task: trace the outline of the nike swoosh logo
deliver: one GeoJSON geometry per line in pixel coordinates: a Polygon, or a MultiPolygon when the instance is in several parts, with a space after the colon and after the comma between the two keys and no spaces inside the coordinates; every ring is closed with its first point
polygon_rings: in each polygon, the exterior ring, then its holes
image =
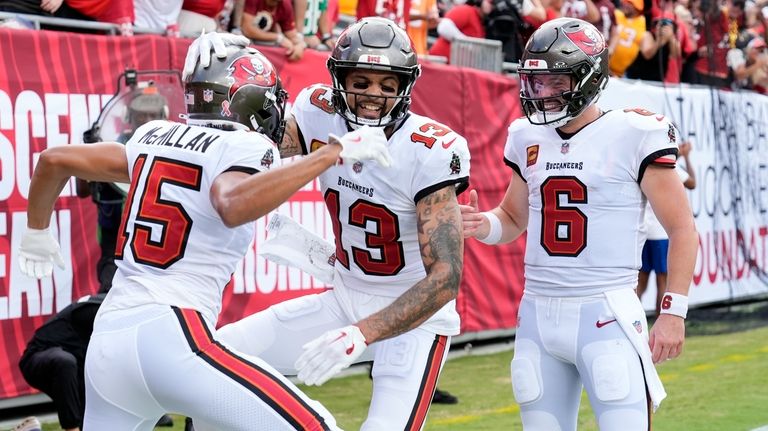
{"type": "Polygon", "coordinates": [[[361,142],[362,138],[359,136],[355,137],[351,137],[347,139],[350,141],[356,143],[361,142]]]}
{"type": "Polygon", "coordinates": [[[338,337],[333,340],[329,344],[335,343],[335,342],[340,340],[347,336],[347,333],[345,332],[341,332],[338,337]]]}
{"type": "Polygon", "coordinates": [[[611,323],[616,322],[616,319],[611,319],[613,320],[610,320],[602,322],[598,320],[596,323],[596,327],[599,328],[601,328],[606,325],[611,323]]]}
{"type": "Polygon", "coordinates": [[[655,117],[657,121],[662,121],[664,119],[664,115],[658,115],[656,116],[655,117]]]}
{"type": "Polygon", "coordinates": [[[449,148],[453,143],[456,139],[455,136],[452,140],[446,143],[442,143],[442,147],[445,149],[449,148]]]}

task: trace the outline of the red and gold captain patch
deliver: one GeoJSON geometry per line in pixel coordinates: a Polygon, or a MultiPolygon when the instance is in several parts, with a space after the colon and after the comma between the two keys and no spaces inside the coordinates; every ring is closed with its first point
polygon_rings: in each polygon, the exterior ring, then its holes
{"type": "Polygon", "coordinates": [[[326,145],[326,143],[316,139],[313,139],[310,144],[310,153],[315,151],[325,145],[326,145]]]}
{"type": "Polygon", "coordinates": [[[527,148],[527,161],[526,166],[529,167],[535,164],[537,161],[539,149],[539,145],[534,145],[527,148]]]}

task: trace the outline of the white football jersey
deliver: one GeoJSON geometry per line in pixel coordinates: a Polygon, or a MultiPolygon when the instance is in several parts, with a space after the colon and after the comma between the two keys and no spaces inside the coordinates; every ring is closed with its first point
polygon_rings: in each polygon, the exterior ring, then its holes
{"type": "Polygon", "coordinates": [[[210,323],[215,323],[221,307],[223,289],[229,281],[237,263],[241,260],[254,236],[254,224],[250,222],[232,229],[225,225],[211,203],[210,189],[215,178],[224,171],[239,171],[250,173],[267,170],[279,164],[279,152],[274,143],[263,135],[249,131],[226,131],[166,121],[152,121],[140,127],[126,144],[131,180],[131,187],[126,200],[116,248],[117,270],[111,291],[101,309],[105,311],[150,303],[171,305],[199,310],[210,323]]]}
{"type": "Polygon", "coordinates": [[[504,153],[505,161],[527,184],[529,192],[529,215],[525,267],[526,289],[535,293],[565,296],[589,295],[612,289],[635,287],[645,235],[643,222],[646,199],[640,188],[640,181],[650,163],[674,167],[677,149],[675,128],[665,117],[642,110],[616,110],[607,113],[572,136],[561,136],[555,128],[531,125],[525,118],[514,121],[510,126],[504,153]]]}
{"type": "MultiPolygon", "coordinates": [[[[384,168],[372,161],[338,165],[327,170],[319,178],[324,198],[332,220],[336,242],[336,275],[345,286],[373,294],[396,297],[426,276],[418,240],[416,203],[423,197],[447,185],[455,185],[459,193],[468,186],[470,157],[466,140],[446,126],[425,117],[411,113],[400,125],[387,142],[393,160],[392,167],[384,168]]],[[[329,132],[341,136],[350,131],[342,117],[334,113],[331,103],[331,88],[324,85],[316,85],[304,89],[297,98],[292,110],[301,134],[305,153],[327,143],[329,132]]]]}

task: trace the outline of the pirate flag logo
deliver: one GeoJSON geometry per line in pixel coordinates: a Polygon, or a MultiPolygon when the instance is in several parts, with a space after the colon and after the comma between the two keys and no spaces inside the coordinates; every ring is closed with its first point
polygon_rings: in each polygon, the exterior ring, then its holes
{"type": "Polygon", "coordinates": [[[461,171],[461,162],[459,156],[454,152],[453,151],[450,165],[451,173],[452,175],[459,174],[461,171]]]}
{"type": "Polygon", "coordinates": [[[274,161],[273,149],[269,149],[262,158],[261,161],[261,166],[268,168],[270,168],[274,161]]]}

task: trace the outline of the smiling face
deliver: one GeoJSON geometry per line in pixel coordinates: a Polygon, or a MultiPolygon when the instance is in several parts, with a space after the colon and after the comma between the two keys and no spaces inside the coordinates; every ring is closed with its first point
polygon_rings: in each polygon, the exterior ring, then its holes
{"type": "Polygon", "coordinates": [[[521,80],[530,98],[541,99],[537,103],[537,109],[541,111],[553,112],[562,110],[567,102],[561,95],[572,90],[571,76],[568,74],[536,74],[532,75],[521,75],[521,80]]]}
{"type": "Polygon", "coordinates": [[[397,74],[389,72],[357,69],[353,69],[346,75],[344,86],[347,91],[346,100],[351,111],[361,118],[377,120],[387,115],[392,109],[396,103],[400,84],[400,79],[397,74]]]}

